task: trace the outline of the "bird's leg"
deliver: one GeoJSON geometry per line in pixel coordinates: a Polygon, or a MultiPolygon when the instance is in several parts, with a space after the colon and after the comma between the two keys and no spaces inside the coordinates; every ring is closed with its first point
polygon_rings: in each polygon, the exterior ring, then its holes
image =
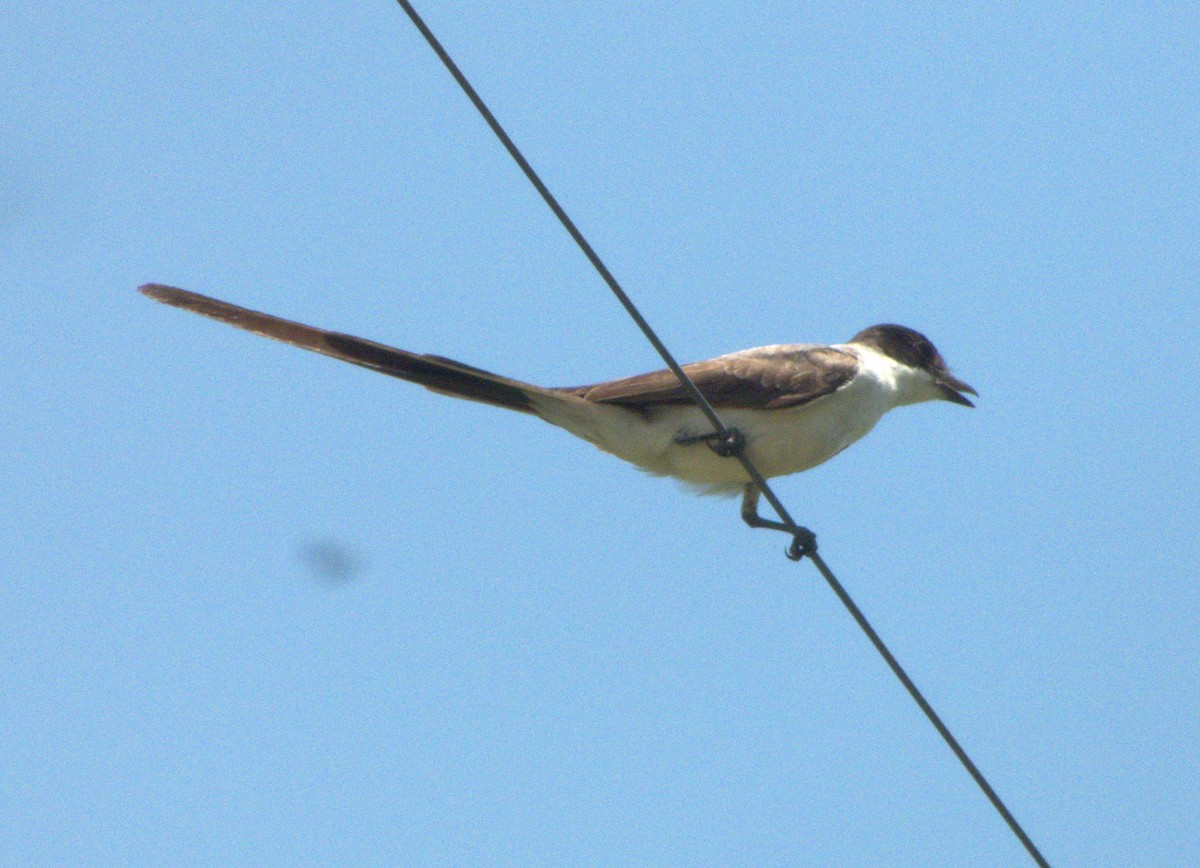
{"type": "MultiPolygon", "coordinates": [[[[756,529],[770,529],[792,534],[793,540],[785,551],[788,558],[797,562],[807,555],[815,554],[817,550],[815,534],[807,528],[791,526],[783,522],[764,518],[758,514],[757,507],[761,492],[753,482],[745,485],[741,516],[747,525],[756,529]]],[[[674,442],[680,445],[692,445],[702,442],[720,457],[739,457],[745,449],[745,437],[737,428],[727,427],[726,433],[716,432],[699,435],[677,435],[674,442]]]]}
{"type": "Polygon", "coordinates": [[[782,522],[763,518],[758,513],[757,507],[761,493],[755,484],[750,483],[745,486],[740,515],[749,527],[759,529],[770,529],[792,534],[794,539],[785,552],[791,560],[799,561],[806,555],[816,553],[816,538],[814,533],[806,528],[800,527],[795,529],[782,522]]]}
{"type": "Polygon", "coordinates": [[[789,527],[782,522],[766,519],[759,515],[757,508],[760,497],[760,491],[752,482],[744,487],[744,495],[741,507],[741,515],[746,524],[752,528],[761,529],[771,529],[790,533],[789,527]]]}

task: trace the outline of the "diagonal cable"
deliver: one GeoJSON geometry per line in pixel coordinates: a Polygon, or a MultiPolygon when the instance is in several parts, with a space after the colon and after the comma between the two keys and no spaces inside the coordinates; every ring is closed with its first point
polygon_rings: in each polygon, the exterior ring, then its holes
{"type": "MultiPolygon", "coordinates": [[[[684,387],[692,400],[703,413],[723,440],[729,440],[733,434],[721,420],[709,402],[684,371],[581,232],[523,155],[476,91],[417,12],[407,0],[397,0],[401,6],[511,156],[608,286],[641,331],[684,387]]],[[[735,456],[793,536],[803,532],[771,489],[762,475],[741,450],[735,456]]]]}
{"type": "MultiPolygon", "coordinates": [[[[721,420],[709,402],[683,370],[572,220],[549,190],[450,56],[408,0],[396,0],[529,180],[574,240],[619,301],[722,438],[729,440],[733,433],[721,420]]],[[[1037,865],[1049,868],[1048,862],[892,653],[814,547],[805,552],[817,569],[890,668],[986,796],[1037,865]]],[[[734,454],[759,490],[768,501],[790,533],[798,536],[806,530],[796,524],[753,463],[740,450],[734,454]]]]}

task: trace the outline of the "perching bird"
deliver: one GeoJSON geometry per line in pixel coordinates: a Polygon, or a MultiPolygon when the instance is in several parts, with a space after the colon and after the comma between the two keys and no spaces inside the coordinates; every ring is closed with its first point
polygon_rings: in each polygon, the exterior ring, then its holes
{"type": "MultiPolygon", "coordinates": [[[[239,328],[419,384],[435,392],[537,416],[650,473],[674,477],[711,494],[743,492],[742,516],[752,527],[783,527],[757,516],[758,491],[739,462],[714,445],[712,427],[673,372],[664,370],[587,386],[548,389],[504,377],[439,356],[416,354],[352,336],[300,324],[177,288],[150,283],[139,290],[158,301],[229,323],[239,328]]],[[[973,407],[963,393],[978,394],[971,386],[953,376],[933,344],[919,332],[899,325],[883,324],[864,329],[842,345],[793,344],[758,347],[682,366],[728,428],[737,432],[739,447],[766,479],[804,471],[826,461],[868,433],[889,409],[936,399],[973,407]]]]}

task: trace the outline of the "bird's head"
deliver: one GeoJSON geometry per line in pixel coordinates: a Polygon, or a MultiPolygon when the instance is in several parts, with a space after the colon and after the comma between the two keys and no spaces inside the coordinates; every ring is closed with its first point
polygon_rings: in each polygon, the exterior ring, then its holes
{"type": "Polygon", "coordinates": [[[882,324],[869,327],[853,337],[850,342],[870,347],[912,373],[908,389],[911,399],[907,403],[931,400],[944,400],[969,407],[975,406],[964,394],[978,395],[974,388],[954,376],[938,351],[924,335],[910,328],[893,324],[882,324]]]}

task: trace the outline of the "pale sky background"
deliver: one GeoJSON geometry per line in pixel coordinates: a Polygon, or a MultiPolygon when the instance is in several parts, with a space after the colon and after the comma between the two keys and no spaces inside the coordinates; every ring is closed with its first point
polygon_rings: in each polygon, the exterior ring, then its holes
{"type": "MultiPolygon", "coordinates": [[[[811,567],[783,559],[784,537],[743,527],[734,501],[696,498],[535,420],[458,401],[151,303],[134,290],[151,280],[549,385],[572,385],[659,367],[656,357],[394,3],[6,3],[0,58],[0,267],[3,400],[0,404],[0,860],[2,864],[1023,865],[1024,852],[811,567]]],[[[899,410],[837,460],[775,486],[796,517],[816,530],[826,559],[1054,865],[1193,865],[1200,849],[1200,485],[1196,372],[1200,298],[1200,6],[1179,4],[424,3],[418,7],[681,361],[766,343],[843,340],[869,324],[894,320],[924,331],[981,397],[974,412],[943,403],[899,410]]]]}

